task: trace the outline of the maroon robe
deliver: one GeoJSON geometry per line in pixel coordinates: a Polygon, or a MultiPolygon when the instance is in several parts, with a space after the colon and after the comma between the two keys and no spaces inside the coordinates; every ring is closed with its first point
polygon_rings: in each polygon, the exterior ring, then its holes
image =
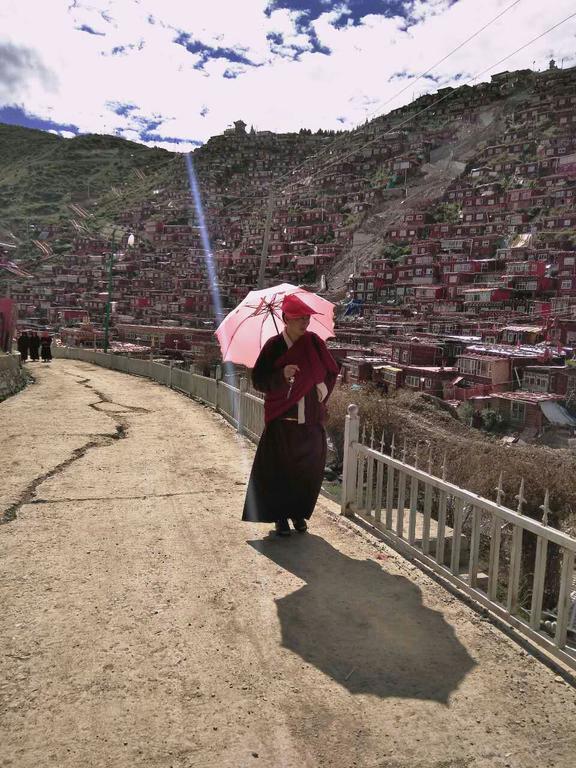
{"type": "Polygon", "coordinates": [[[314,334],[308,333],[289,348],[282,334],[272,338],[263,347],[252,373],[253,386],[265,394],[266,425],[258,445],[247,490],[242,519],[253,522],[275,522],[281,519],[311,518],[321,487],[325,467],[327,447],[324,423],[326,416],[326,400],[333,388],[337,377],[338,367],[322,340],[314,334]],[[300,369],[291,392],[283,374],[283,367],[290,363],[298,364],[300,369]],[[323,402],[319,401],[316,385],[322,381],[329,392],[323,402]],[[304,398],[304,423],[298,423],[298,399],[304,398]]]}

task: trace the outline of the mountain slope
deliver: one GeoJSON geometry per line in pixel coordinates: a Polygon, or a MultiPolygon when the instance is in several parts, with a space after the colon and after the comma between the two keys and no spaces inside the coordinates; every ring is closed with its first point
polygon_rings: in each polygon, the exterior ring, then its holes
{"type": "Polygon", "coordinates": [[[78,203],[89,207],[92,201],[115,186],[136,178],[136,172],[150,174],[165,166],[173,157],[172,153],[159,149],[153,149],[112,136],[88,135],[67,139],[40,131],[0,124],[0,228],[11,229],[16,235],[25,236],[30,224],[37,233],[45,226],[69,218],[71,214],[67,207],[69,203],[78,203]]]}
{"type": "MultiPolygon", "coordinates": [[[[539,185],[544,156],[576,152],[574,89],[576,70],[502,72],[487,83],[437,91],[348,132],[291,133],[247,132],[242,120],[192,153],[211,240],[231,289],[229,299],[233,302],[233,284],[255,285],[263,245],[268,191],[274,189],[266,279],[312,284],[325,274],[336,299],[344,295],[350,274],[368,270],[373,259],[397,259],[416,237],[390,233],[392,228],[415,221],[416,214],[423,223],[417,237],[426,237],[432,223],[444,222],[445,206],[468,233],[471,219],[463,220],[462,201],[456,204],[452,187],[464,187],[469,195],[498,194],[539,185]]],[[[165,285],[176,292],[177,255],[185,261],[202,251],[184,156],[146,148],[114,137],[90,136],[69,140],[0,125],[0,135],[10,138],[12,151],[0,150],[0,223],[24,233],[31,216],[59,224],[48,235],[56,255],[73,249],[78,231],[93,235],[92,249],[106,248],[115,229],[117,238],[131,230],[150,253],[169,257],[165,285]],[[69,209],[70,202],[79,202],[91,215],[69,209]]],[[[503,242],[518,234],[542,229],[543,216],[549,211],[564,212],[564,180],[556,190],[557,203],[530,209],[514,222],[505,210],[496,221],[486,213],[486,227],[503,242]]],[[[31,257],[34,245],[14,255],[31,257]]],[[[196,274],[193,290],[202,289],[196,274]]],[[[475,235],[485,226],[477,222],[475,235]]]]}

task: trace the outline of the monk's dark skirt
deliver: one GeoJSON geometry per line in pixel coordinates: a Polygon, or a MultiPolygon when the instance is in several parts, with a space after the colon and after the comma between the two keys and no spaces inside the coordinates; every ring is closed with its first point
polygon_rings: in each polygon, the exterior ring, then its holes
{"type": "Polygon", "coordinates": [[[315,507],[322,483],[326,460],[327,447],[325,430],[321,424],[299,424],[295,421],[275,420],[266,426],[258,445],[249,481],[242,519],[253,522],[275,522],[282,518],[310,518],[315,507]]]}

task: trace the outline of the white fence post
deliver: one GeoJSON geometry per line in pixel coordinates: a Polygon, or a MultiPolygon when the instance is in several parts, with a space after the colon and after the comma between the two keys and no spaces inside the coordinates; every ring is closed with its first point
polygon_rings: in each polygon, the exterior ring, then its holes
{"type": "Polygon", "coordinates": [[[219,393],[221,388],[220,384],[222,380],[222,371],[221,366],[217,365],[215,371],[216,390],[215,397],[215,408],[218,413],[220,410],[220,404],[219,393]]]}
{"type": "Polygon", "coordinates": [[[246,396],[248,389],[248,381],[246,377],[241,377],[239,384],[239,395],[238,418],[238,424],[237,429],[238,433],[242,434],[244,430],[245,418],[247,401],[246,396]]]}
{"type": "Polygon", "coordinates": [[[341,515],[351,515],[350,503],[355,497],[357,466],[357,462],[356,453],[353,446],[359,439],[359,425],[358,406],[350,403],[345,420],[343,469],[342,478],[341,515]]]}

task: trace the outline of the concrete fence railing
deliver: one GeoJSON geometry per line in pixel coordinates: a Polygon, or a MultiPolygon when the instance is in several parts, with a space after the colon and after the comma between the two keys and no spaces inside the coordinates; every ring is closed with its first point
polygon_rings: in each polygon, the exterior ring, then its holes
{"type": "Polygon", "coordinates": [[[406,462],[406,446],[400,451],[393,443],[385,455],[383,442],[375,449],[375,435],[359,434],[360,426],[357,406],[351,405],[346,416],[342,500],[342,514],[355,514],[374,525],[395,548],[425,565],[504,621],[511,628],[576,670],[576,594],[574,587],[576,539],[548,525],[550,511],[547,491],[542,503],[542,522],[521,514],[526,503],[523,480],[515,498],[518,502],[516,511],[503,506],[502,475],[496,489],[496,502],[484,498],[446,481],[447,466],[444,458],[440,478],[432,474],[432,454],[420,461],[427,464],[427,471],[418,467],[418,449],[413,465],[406,462]]]}

